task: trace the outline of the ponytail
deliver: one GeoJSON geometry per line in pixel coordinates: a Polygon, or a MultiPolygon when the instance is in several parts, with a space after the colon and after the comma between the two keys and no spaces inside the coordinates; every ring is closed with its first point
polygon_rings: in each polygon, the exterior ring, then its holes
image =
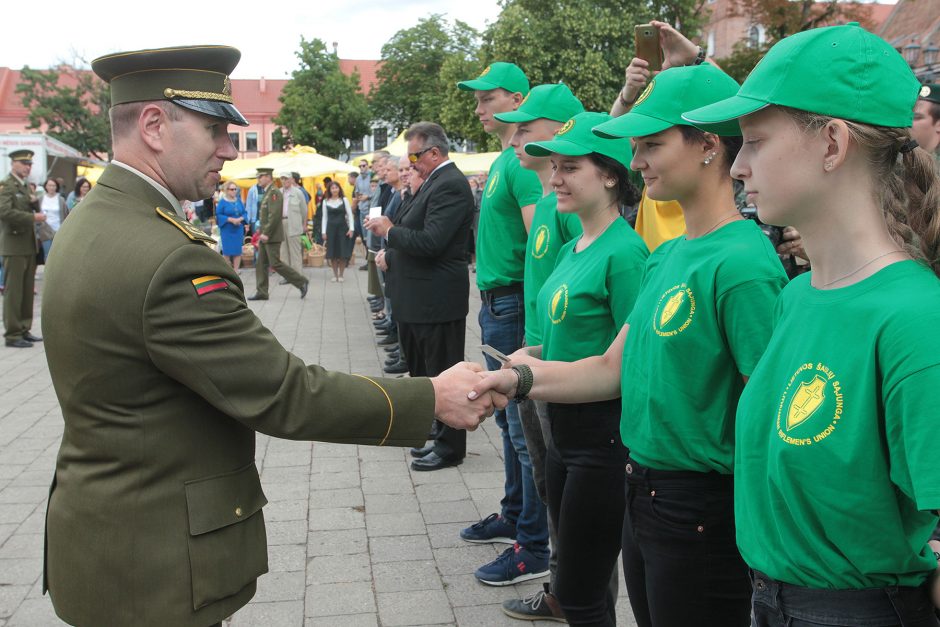
{"type": "MultiPolygon", "coordinates": [[[[868,154],[874,180],[883,182],[878,191],[889,232],[895,240],[912,258],[922,261],[940,277],[940,173],[932,156],[921,148],[908,149],[911,139],[909,129],[875,126],[844,120],[853,140],[868,154]]],[[[795,109],[783,108],[806,131],[811,132],[821,130],[833,118],[795,109]]]]}

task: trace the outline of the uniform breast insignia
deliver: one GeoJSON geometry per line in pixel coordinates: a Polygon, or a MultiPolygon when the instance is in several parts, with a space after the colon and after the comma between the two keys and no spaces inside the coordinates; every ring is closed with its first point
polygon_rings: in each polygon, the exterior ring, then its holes
{"type": "Polygon", "coordinates": [[[215,240],[204,232],[178,216],[173,212],[161,207],[156,207],[155,210],[158,215],[176,227],[186,235],[191,240],[201,242],[209,246],[215,245],[215,240]]]}
{"type": "Polygon", "coordinates": [[[228,289],[228,282],[216,275],[207,275],[192,280],[191,282],[198,296],[203,296],[208,293],[223,289],[228,289]]]}

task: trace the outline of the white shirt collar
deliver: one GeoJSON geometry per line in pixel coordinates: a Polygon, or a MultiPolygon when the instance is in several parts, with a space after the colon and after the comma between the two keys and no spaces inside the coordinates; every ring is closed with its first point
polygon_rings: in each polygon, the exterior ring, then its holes
{"type": "Polygon", "coordinates": [[[174,197],[170,191],[165,187],[147,175],[127,164],[114,159],[110,162],[135,174],[143,179],[152,186],[164,196],[179,217],[185,219],[185,214],[182,209],[180,201],[174,197]]]}
{"type": "Polygon", "coordinates": [[[447,159],[436,167],[429,175],[428,178],[435,172],[445,166],[453,162],[452,161],[451,159],[447,159]]]}

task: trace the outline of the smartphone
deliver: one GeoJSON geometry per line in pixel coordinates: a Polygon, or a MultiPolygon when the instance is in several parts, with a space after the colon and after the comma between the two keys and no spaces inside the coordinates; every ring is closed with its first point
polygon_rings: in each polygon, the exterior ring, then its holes
{"type": "Polygon", "coordinates": [[[637,57],[648,62],[650,71],[660,71],[662,68],[663,57],[658,30],[651,24],[641,24],[635,26],[635,53],[637,57]]]}
{"type": "Polygon", "coordinates": [[[368,219],[374,219],[378,218],[382,216],[382,206],[377,206],[375,207],[370,207],[369,212],[368,219]]]}
{"type": "Polygon", "coordinates": [[[482,344],[480,347],[483,352],[488,355],[492,357],[498,361],[502,364],[509,363],[510,359],[504,354],[492,347],[487,344],[482,344]]]}

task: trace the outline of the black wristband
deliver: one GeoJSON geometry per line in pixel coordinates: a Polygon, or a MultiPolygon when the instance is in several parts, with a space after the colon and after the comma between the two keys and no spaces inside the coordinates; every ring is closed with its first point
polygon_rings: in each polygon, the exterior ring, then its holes
{"type": "Polygon", "coordinates": [[[692,65],[700,65],[705,62],[706,58],[706,51],[700,45],[695,59],[693,60],[692,65]]]}
{"type": "Polygon", "coordinates": [[[512,370],[516,372],[518,379],[514,400],[525,400],[532,388],[534,381],[533,373],[529,366],[523,364],[521,365],[513,366],[512,370]]]}

